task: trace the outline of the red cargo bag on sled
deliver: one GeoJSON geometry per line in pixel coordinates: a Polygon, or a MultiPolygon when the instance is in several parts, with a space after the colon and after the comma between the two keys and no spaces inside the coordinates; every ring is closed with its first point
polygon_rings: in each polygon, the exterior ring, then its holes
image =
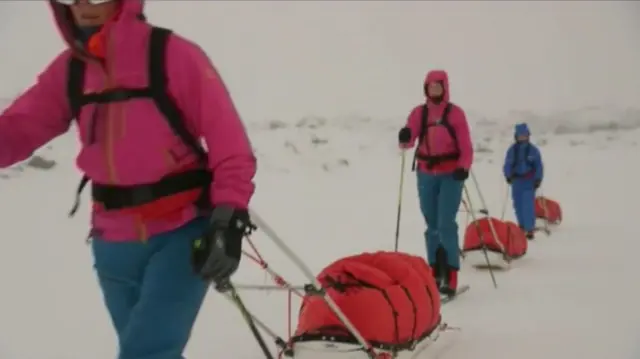
{"type": "MultiPolygon", "coordinates": [[[[440,312],[441,305],[439,292],[429,266],[423,258],[399,252],[376,252],[356,255],[337,260],[324,269],[317,277],[328,295],[351,322],[362,337],[375,348],[385,351],[413,350],[416,344],[426,338],[438,328],[441,319],[440,312]]],[[[354,348],[358,343],[355,337],[342,323],[337,316],[328,306],[322,296],[310,294],[304,297],[299,314],[298,325],[291,342],[297,357],[298,348],[306,346],[312,348],[316,344],[323,350],[332,350],[326,348],[354,348]]]]}
{"type": "Polygon", "coordinates": [[[542,196],[538,196],[535,200],[535,210],[536,218],[545,219],[548,223],[553,224],[559,224],[562,220],[562,211],[560,206],[558,202],[554,200],[542,196]]]}
{"type": "Polygon", "coordinates": [[[499,219],[491,217],[484,217],[476,220],[470,223],[466,228],[464,237],[463,254],[475,251],[481,251],[483,246],[486,246],[487,251],[501,254],[508,259],[514,259],[519,258],[526,254],[528,246],[528,242],[523,231],[515,223],[508,221],[503,221],[499,219]]]}

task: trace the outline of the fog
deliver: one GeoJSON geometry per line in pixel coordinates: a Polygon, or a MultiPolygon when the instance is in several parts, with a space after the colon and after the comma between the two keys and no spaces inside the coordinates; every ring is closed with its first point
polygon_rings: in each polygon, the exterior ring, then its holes
{"type": "MultiPolygon", "coordinates": [[[[634,105],[640,97],[640,47],[637,42],[640,31],[640,4],[632,1],[517,1],[406,1],[148,1],[147,14],[151,22],[170,28],[199,43],[213,59],[226,81],[244,118],[250,122],[274,119],[291,120],[308,115],[335,117],[356,115],[380,118],[404,118],[412,106],[422,100],[422,81],[428,69],[443,68],[449,71],[452,85],[452,100],[471,112],[499,116],[513,110],[551,111],[601,105],[634,105]]],[[[45,1],[1,1],[0,6],[0,98],[10,98],[24,89],[63,46],[45,1]]]]}

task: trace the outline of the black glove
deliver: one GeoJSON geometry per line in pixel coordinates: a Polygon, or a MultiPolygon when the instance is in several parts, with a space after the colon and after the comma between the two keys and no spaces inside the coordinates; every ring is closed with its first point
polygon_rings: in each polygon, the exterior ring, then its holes
{"type": "Polygon", "coordinates": [[[467,170],[463,168],[457,168],[452,174],[454,179],[458,181],[464,181],[468,178],[469,174],[468,170],[467,170]]]}
{"type": "Polygon", "coordinates": [[[506,182],[509,184],[511,184],[513,180],[512,177],[505,177],[506,182]]]}
{"type": "Polygon", "coordinates": [[[399,131],[398,136],[398,140],[400,144],[407,144],[410,142],[411,138],[411,129],[407,127],[404,127],[399,131]]]}
{"type": "Polygon", "coordinates": [[[212,212],[208,229],[202,237],[193,242],[192,260],[195,271],[204,279],[215,283],[216,289],[221,290],[229,283],[229,279],[238,270],[242,252],[242,242],[244,237],[256,228],[251,222],[247,210],[240,210],[225,206],[214,207],[212,212]]]}
{"type": "Polygon", "coordinates": [[[535,180],[534,185],[534,189],[538,189],[539,188],[541,184],[541,180],[535,180]]]}

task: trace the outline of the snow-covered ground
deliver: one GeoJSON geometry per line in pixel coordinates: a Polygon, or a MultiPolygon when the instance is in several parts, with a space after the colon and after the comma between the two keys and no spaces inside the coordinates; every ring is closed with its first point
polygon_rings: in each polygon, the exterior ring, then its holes
{"type": "MultiPolygon", "coordinates": [[[[536,359],[543,357],[582,358],[626,358],[635,343],[640,315],[634,308],[640,297],[634,266],[638,245],[635,221],[640,195],[634,188],[637,179],[629,174],[640,138],[640,129],[544,135],[541,140],[547,171],[544,192],[562,203],[567,219],[549,238],[542,236],[532,243],[528,256],[511,272],[497,274],[499,288],[494,290],[488,274],[463,269],[462,280],[474,288],[462,298],[444,308],[443,314],[450,324],[463,328],[445,347],[432,347],[447,354],[441,358],[462,359],[481,353],[482,357],[536,359]]],[[[92,274],[90,250],[84,243],[88,220],[85,212],[71,220],[66,217],[79,174],[73,169],[74,135],[56,140],[46,155],[57,160],[58,166],[50,172],[29,168],[0,183],[0,210],[6,220],[1,227],[0,276],[2,287],[0,355],[7,358],[110,358],[114,352],[113,335],[92,274]]],[[[294,126],[275,130],[251,125],[251,133],[262,162],[254,207],[316,272],[341,255],[392,248],[400,161],[394,146],[396,123],[353,120],[328,121],[317,128],[294,126]],[[353,132],[367,135],[349,136],[353,132]]],[[[189,350],[191,358],[206,358],[224,351],[239,359],[260,357],[258,349],[233,306],[213,293],[202,311],[189,350]]],[[[490,210],[497,214],[501,210],[505,189],[499,167],[510,136],[506,135],[484,142],[485,150],[479,152],[475,171],[490,210]]],[[[417,207],[413,176],[408,172],[401,232],[401,250],[423,255],[422,222],[417,207]]],[[[245,299],[260,317],[286,335],[286,296],[280,292],[247,294],[245,299]]],[[[304,283],[301,276],[262,234],[257,234],[254,241],[273,268],[300,285],[304,283]]],[[[237,276],[241,283],[271,284],[260,269],[247,261],[237,276]]],[[[608,118],[616,123],[613,110],[608,118]]]]}
{"type": "MultiPolygon", "coordinates": [[[[411,106],[419,102],[419,82],[431,63],[426,58],[437,58],[435,65],[450,69],[455,100],[468,107],[477,151],[474,169],[491,212],[501,212],[505,190],[500,169],[514,123],[528,120],[547,165],[543,193],[562,202],[566,221],[549,237],[541,235],[531,246],[528,255],[511,271],[497,274],[498,289],[494,289],[488,274],[464,267],[460,280],[473,286],[469,292],[443,309],[444,320],[460,329],[420,358],[443,359],[637,358],[639,354],[640,314],[635,308],[640,300],[635,264],[640,245],[635,224],[640,200],[635,169],[640,141],[640,118],[637,63],[640,53],[633,49],[639,7],[633,2],[578,2],[583,7],[539,1],[522,5],[448,5],[436,2],[373,2],[369,5],[314,3],[230,2],[157,3],[150,6],[151,17],[197,38],[220,61],[246,119],[260,162],[254,207],[316,272],[340,256],[393,247],[400,164],[395,136],[411,106]],[[452,32],[448,41],[436,41],[437,50],[421,53],[422,59],[406,60],[405,55],[423,13],[435,22],[435,30],[467,21],[474,31],[452,32]],[[496,21],[527,44],[507,43],[496,21]],[[217,47],[220,34],[204,30],[225,27],[227,39],[217,47]],[[606,38],[615,39],[605,57],[600,48],[606,38]],[[468,53],[455,43],[475,39],[468,53]],[[490,50],[476,41],[503,41],[490,50]],[[280,41],[295,33],[309,41],[280,41]],[[548,55],[523,64],[518,54],[532,59],[534,54],[548,55]],[[567,58],[580,60],[580,66],[566,67],[567,58]],[[347,37],[336,35],[354,23],[347,37]],[[257,30],[246,33],[246,23],[254,23],[257,30]],[[476,15],[460,16],[461,6],[476,15]],[[280,60],[274,54],[291,47],[280,60]],[[306,59],[291,58],[299,50],[306,59]],[[592,28],[594,16],[602,27],[592,28]],[[301,77],[305,72],[323,75],[301,77]]],[[[113,358],[116,348],[114,336],[95,281],[90,252],[84,241],[88,228],[87,200],[75,219],[66,218],[80,174],[73,167],[77,145],[74,132],[55,140],[37,153],[58,163],[49,171],[22,164],[0,171],[0,267],[0,358],[48,359],[113,358]]],[[[0,97],[9,98],[26,86],[48,59],[30,55],[19,72],[24,49],[35,30],[30,27],[36,21],[50,22],[43,3],[0,2],[1,30],[0,97]],[[30,26],[15,19],[28,17],[30,26]]],[[[188,350],[189,359],[207,358],[260,359],[261,355],[235,307],[213,292],[202,310],[188,350]]],[[[400,250],[423,255],[423,222],[417,207],[414,175],[407,168],[400,250]]],[[[258,316],[286,336],[287,302],[283,292],[247,292],[244,299],[258,316]]],[[[302,284],[304,279],[262,233],[257,233],[253,240],[269,263],[291,281],[302,284]]],[[[239,283],[271,283],[259,268],[247,261],[236,276],[239,283]]],[[[59,44],[45,43],[40,57],[52,56],[59,44]]],[[[43,36],[56,37],[46,24],[43,36]]]]}

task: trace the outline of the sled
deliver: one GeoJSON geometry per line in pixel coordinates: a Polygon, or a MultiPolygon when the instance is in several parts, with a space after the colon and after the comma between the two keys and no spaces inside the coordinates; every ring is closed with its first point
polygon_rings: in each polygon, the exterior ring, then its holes
{"type": "Polygon", "coordinates": [[[468,264],[477,269],[486,269],[509,270],[512,266],[514,261],[522,257],[526,254],[528,246],[528,241],[523,231],[514,223],[509,221],[505,221],[492,217],[485,217],[472,222],[466,227],[462,249],[462,254],[465,265],[468,264]]]}
{"type": "MultiPolygon", "coordinates": [[[[423,258],[399,252],[374,252],[345,257],[327,266],[317,277],[327,296],[333,300],[359,333],[378,353],[376,358],[411,358],[436,338],[446,325],[441,322],[441,301],[439,292],[430,268],[423,258]]],[[[321,296],[307,294],[301,304],[296,332],[290,341],[294,359],[316,359],[321,351],[323,358],[366,358],[355,335],[348,330],[321,296]]]]}
{"type": "MultiPolygon", "coordinates": [[[[336,260],[317,275],[286,244],[256,212],[250,211],[252,220],[255,224],[245,236],[245,242],[251,250],[243,249],[242,254],[262,268],[274,281],[274,285],[245,285],[228,282],[216,287],[241,313],[262,353],[261,357],[268,359],[294,358],[299,359],[339,358],[352,359],[419,359],[424,351],[438,340],[444,331],[457,330],[443,321],[440,313],[442,302],[431,269],[423,258],[400,252],[387,252],[363,253],[336,260]],[[240,294],[241,290],[280,291],[287,294],[289,335],[283,338],[245,306],[240,294]],[[249,236],[259,228],[300,270],[308,282],[303,285],[294,285],[287,281],[268,265],[258,251],[249,236]],[[297,295],[301,300],[297,324],[294,331],[291,307],[297,295]],[[277,355],[273,354],[268,338],[276,345],[277,355]]],[[[435,348],[428,353],[434,353],[435,348]]]]}
{"type": "Polygon", "coordinates": [[[562,221],[562,211],[559,203],[556,201],[543,196],[538,196],[535,200],[535,210],[536,218],[541,220],[546,221],[547,224],[556,225],[560,224],[562,221]]]}

